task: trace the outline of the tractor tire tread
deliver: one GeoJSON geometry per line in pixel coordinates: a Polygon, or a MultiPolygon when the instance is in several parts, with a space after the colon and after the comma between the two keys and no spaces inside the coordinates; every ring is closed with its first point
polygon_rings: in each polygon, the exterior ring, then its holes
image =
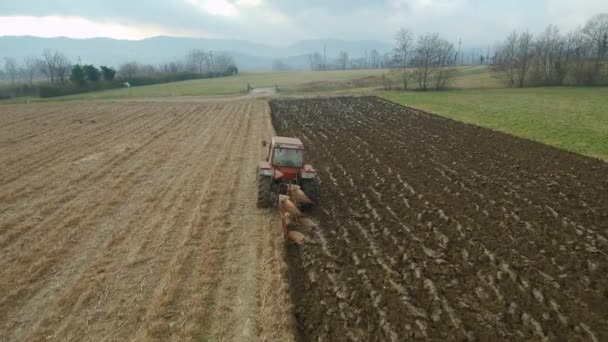
{"type": "Polygon", "coordinates": [[[269,176],[265,176],[260,174],[258,177],[258,187],[257,206],[260,208],[267,208],[271,206],[271,199],[270,201],[271,193],[271,179],[269,176]]]}

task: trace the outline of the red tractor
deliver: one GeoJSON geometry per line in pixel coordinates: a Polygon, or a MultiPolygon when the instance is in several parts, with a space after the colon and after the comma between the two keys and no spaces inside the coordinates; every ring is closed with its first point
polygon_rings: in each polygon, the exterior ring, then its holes
{"type": "MultiPolygon", "coordinates": [[[[300,139],[296,138],[274,136],[272,139],[268,149],[268,154],[265,161],[260,162],[258,178],[258,197],[257,201],[258,207],[267,208],[277,203],[279,194],[285,194],[287,190],[287,184],[297,184],[311,201],[317,204],[319,199],[319,184],[316,174],[316,170],[310,165],[304,163],[306,162],[303,144],[300,139]]],[[[266,141],[262,144],[266,147],[266,141]]]]}

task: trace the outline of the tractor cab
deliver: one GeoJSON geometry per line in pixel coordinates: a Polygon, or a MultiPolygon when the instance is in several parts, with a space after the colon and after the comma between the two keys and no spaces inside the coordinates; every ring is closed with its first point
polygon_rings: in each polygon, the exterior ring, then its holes
{"type": "Polygon", "coordinates": [[[304,164],[304,151],[302,142],[298,138],[280,137],[273,137],[270,145],[268,149],[267,162],[266,166],[270,166],[272,170],[272,178],[276,180],[291,180],[296,181],[300,170],[304,164]]]}
{"type": "MultiPolygon", "coordinates": [[[[274,194],[280,188],[279,184],[286,183],[301,185],[303,191],[314,201],[318,196],[318,182],[316,178],[316,170],[310,165],[306,163],[305,153],[303,144],[300,139],[291,137],[284,137],[274,136],[272,139],[268,148],[267,156],[265,161],[260,162],[258,180],[259,193],[258,202],[261,206],[268,206],[273,202],[274,194]]],[[[262,145],[266,146],[265,140],[262,145]]]]}
{"type": "Polygon", "coordinates": [[[272,156],[272,165],[276,167],[297,168],[301,168],[303,164],[303,149],[299,148],[295,148],[278,146],[274,148],[274,152],[272,156]]]}

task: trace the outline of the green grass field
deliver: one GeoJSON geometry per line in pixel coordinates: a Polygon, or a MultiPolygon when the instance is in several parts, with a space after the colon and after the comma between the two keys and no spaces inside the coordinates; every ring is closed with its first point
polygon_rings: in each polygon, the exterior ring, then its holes
{"type": "Polygon", "coordinates": [[[487,65],[481,65],[479,66],[465,66],[459,68],[455,77],[449,84],[450,88],[463,89],[492,88],[501,88],[505,85],[492,73],[487,65]]]}
{"type": "Polygon", "coordinates": [[[575,152],[608,160],[608,88],[604,87],[590,88],[557,87],[551,88],[499,89],[458,90],[439,92],[378,93],[378,95],[397,103],[435,113],[461,121],[474,124],[552,145],[575,152]]]}
{"type": "Polygon", "coordinates": [[[308,71],[296,72],[275,72],[243,73],[236,76],[219,78],[184,81],[153,85],[109,90],[75,95],[63,97],[64,100],[77,99],[107,99],[116,98],[149,97],[194,96],[225,95],[245,93],[248,84],[255,88],[271,87],[278,85],[282,91],[289,92],[297,91],[299,87],[304,87],[309,83],[340,83],[371,76],[380,76],[387,70],[348,70],[342,71],[312,72],[308,71]]]}

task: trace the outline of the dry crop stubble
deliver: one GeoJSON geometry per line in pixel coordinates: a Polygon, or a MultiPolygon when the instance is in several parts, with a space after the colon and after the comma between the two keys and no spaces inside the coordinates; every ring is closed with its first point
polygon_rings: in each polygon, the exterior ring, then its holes
{"type": "Polygon", "coordinates": [[[255,167],[264,152],[259,142],[273,133],[265,101],[250,100],[226,102],[189,102],[57,103],[0,106],[1,215],[0,230],[0,335],[9,340],[77,339],[83,336],[93,339],[147,339],[170,340],[210,338],[221,339],[294,339],[280,232],[273,214],[255,208],[255,167]]]}

